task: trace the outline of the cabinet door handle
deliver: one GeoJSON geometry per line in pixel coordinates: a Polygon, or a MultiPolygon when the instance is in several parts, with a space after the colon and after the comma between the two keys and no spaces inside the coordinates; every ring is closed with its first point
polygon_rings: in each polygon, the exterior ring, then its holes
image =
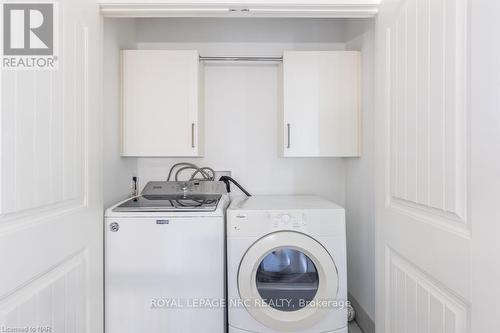
{"type": "Polygon", "coordinates": [[[195,123],[192,123],[191,126],[191,134],[192,148],[195,148],[195,123]]]}
{"type": "Polygon", "coordinates": [[[289,123],[287,123],[287,148],[289,149],[291,145],[290,144],[290,129],[291,127],[289,123]]]}

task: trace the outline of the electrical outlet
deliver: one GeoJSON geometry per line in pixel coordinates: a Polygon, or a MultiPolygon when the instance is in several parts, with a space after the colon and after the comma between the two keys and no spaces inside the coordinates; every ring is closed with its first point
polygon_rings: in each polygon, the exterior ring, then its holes
{"type": "Polygon", "coordinates": [[[222,170],[220,171],[216,170],[215,173],[215,180],[219,180],[221,176],[227,176],[231,177],[232,176],[232,172],[229,170],[222,170]]]}
{"type": "Polygon", "coordinates": [[[136,176],[132,176],[131,179],[130,188],[131,186],[130,196],[137,196],[139,193],[139,188],[138,177],[136,176]]]}

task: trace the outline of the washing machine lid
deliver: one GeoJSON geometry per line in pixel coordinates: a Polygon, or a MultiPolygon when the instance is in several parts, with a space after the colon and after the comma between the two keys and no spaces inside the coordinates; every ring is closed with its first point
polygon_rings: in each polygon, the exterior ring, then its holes
{"type": "Polygon", "coordinates": [[[122,203],[113,209],[113,212],[162,212],[185,211],[193,212],[200,211],[215,211],[222,195],[227,193],[224,182],[210,181],[152,181],[147,183],[140,196],[132,198],[122,203]]]}
{"type": "Polygon", "coordinates": [[[268,235],[255,242],[247,251],[241,261],[238,273],[238,289],[244,305],[251,315],[262,324],[276,330],[285,331],[295,331],[308,328],[319,322],[333,307],[337,306],[336,300],[338,292],[338,271],[333,259],[329,253],[318,241],[300,232],[288,231],[280,231],[268,235]]]}
{"type": "Polygon", "coordinates": [[[128,200],[113,209],[116,212],[160,212],[183,211],[215,211],[218,203],[222,195],[153,195],[142,195],[128,200]]]}

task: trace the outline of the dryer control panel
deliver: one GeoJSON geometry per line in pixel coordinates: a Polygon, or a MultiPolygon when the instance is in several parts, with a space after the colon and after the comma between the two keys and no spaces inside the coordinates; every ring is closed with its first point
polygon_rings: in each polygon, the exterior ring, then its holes
{"type": "Polygon", "coordinates": [[[307,217],[303,211],[260,211],[258,212],[250,212],[252,213],[240,212],[234,214],[234,212],[228,212],[228,221],[227,225],[229,234],[241,236],[248,235],[256,235],[262,233],[270,233],[282,230],[289,230],[305,232],[308,230],[307,217]]]}
{"type": "Polygon", "coordinates": [[[304,214],[300,212],[273,212],[269,214],[273,227],[279,229],[296,228],[300,228],[306,225],[305,219],[304,218],[304,214]]]}
{"type": "Polygon", "coordinates": [[[227,210],[227,233],[228,237],[256,237],[275,232],[289,230],[318,236],[339,235],[345,234],[345,215],[341,208],[336,210],[283,210],[243,211],[227,210]]]}

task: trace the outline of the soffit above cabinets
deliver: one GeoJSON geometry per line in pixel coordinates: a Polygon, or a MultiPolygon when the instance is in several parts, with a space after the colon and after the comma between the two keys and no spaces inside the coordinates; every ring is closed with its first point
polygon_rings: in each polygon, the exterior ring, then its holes
{"type": "Polygon", "coordinates": [[[275,17],[304,18],[308,17],[329,18],[368,18],[377,15],[380,0],[320,0],[310,1],[276,0],[272,2],[261,0],[256,0],[249,2],[235,0],[222,3],[216,3],[200,0],[185,2],[180,1],[116,0],[101,0],[100,5],[103,16],[108,17],[275,17]]]}

